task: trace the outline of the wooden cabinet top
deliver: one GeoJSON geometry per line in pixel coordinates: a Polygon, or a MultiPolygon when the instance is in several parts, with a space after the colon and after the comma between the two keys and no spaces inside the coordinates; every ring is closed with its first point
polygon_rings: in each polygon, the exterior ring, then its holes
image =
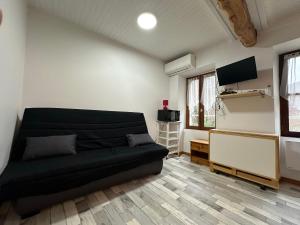
{"type": "Polygon", "coordinates": [[[196,143],[201,144],[209,145],[209,142],[207,140],[195,139],[196,140],[191,140],[192,143],[196,143]]]}

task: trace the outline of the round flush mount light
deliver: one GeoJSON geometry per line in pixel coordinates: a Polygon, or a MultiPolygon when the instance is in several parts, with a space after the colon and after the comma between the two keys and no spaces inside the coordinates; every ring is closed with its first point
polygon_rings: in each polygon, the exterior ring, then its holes
{"type": "Polygon", "coordinates": [[[146,12],[141,14],[140,14],[137,19],[137,24],[138,22],[139,27],[145,30],[150,30],[156,27],[157,23],[157,19],[156,19],[155,15],[154,15],[151,13],[146,12]]]}

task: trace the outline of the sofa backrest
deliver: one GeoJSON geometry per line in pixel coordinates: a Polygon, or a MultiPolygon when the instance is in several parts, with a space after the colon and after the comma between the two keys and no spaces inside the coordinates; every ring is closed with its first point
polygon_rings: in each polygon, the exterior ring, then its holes
{"type": "Polygon", "coordinates": [[[148,133],[144,115],[141,113],[126,112],[104,111],[91,110],[73,109],[51,108],[27,108],[25,110],[21,126],[14,146],[12,150],[10,160],[16,161],[21,159],[23,155],[26,143],[26,137],[35,137],[70,134],[77,134],[76,151],[96,150],[106,148],[129,145],[127,144],[126,134],[131,134],[148,133]]]}

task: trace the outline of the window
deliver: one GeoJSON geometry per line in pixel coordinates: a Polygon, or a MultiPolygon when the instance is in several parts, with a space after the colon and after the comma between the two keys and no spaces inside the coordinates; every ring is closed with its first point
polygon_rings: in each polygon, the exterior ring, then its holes
{"type": "Polygon", "coordinates": [[[191,78],[187,78],[187,92],[186,123],[186,127],[192,129],[197,129],[206,130],[210,129],[215,128],[216,118],[215,111],[216,89],[216,78],[215,73],[208,73],[210,74],[201,75],[191,78]]]}
{"type": "Polygon", "coordinates": [[[280,70],[281,72],[280,77],[280,99],[281,121],[281,130],[282,136],[300,137],[300,51],[296,51],[291,53],[286,53],[279,56],[280,62],[280,70]]]}

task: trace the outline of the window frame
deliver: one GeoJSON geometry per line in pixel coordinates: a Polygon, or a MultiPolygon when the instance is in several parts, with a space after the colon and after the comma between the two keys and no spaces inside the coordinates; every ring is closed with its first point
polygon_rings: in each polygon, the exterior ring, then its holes
{"type": "MultiPolygon", "coordinates": [[[[280,122],[281,132],[281,136],[288,137],[300,137],[300,132],[296,132],[292,131],[289,130],[289,107],[288,100],[287,100],[280,96],[280,122]]],[[[295,53],[300,52],[300,49],[284,53],[279,55],[279,88],[280,88],[282,77],[284,61],[284,57],[287,55],[295,53]]]]}
{"type": "MultiPolygon", "coordinates": [[[[198,108],[199,106],[199,117],[198,126],[191,126],[189,125],[190,123],[188,101],[188,81],[189,79],[198,78],[199,80],[199,101],[201,98],[203,87],[203,85],[204,77],[211,74],[211,76],[216,76],[216,71],[211,71],[206,73],[201,74],[191,77],[186,78],[186,129],[201,130],[208,131],[216,128],[216,119],[215,122],[215,126],[213,127],[205,127],[204,124],[204,105],[200,102],[198,108]]],[[[215,108],[215,117],[216,115],[216,107],[215,108]]],[[[217,89],[217,83],[215,83],[216,87],[217,89]]],[[[215,100],[215,104],[216,106],[216,101],[215,100]]]]}

